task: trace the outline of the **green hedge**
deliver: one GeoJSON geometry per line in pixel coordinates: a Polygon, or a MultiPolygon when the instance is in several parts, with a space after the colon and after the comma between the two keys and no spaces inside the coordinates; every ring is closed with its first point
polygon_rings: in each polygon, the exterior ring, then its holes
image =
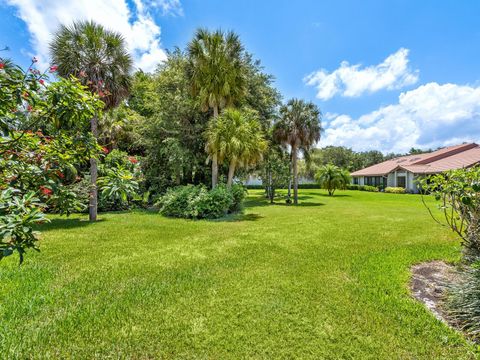
{"type": "Polygon", "coordinates": [[[376,187],[374,186],[364,185],[350,184],[346,186],[348,190],[354,190],[372,192],[377,192],[380,190],[376,187]]]}
{"type": "Polygon", "coordinates": [[[406,192],[405,188],[399,187],[386,187],[384,191],[385,191],[385,193],[405,194],[406,192]]]}

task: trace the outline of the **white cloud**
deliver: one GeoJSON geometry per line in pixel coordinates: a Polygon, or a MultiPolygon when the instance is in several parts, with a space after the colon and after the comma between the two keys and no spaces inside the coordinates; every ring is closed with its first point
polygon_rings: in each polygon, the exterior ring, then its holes
{"type": "Polygon", "coordinates": [[[335,145],[351,147],[356,150],[367,150],[376,149],[385,152],[395,152],[400,153],[407,152],[411,147],[422,148],[433,148],[461,143],[465,141],[480,141],[480,87],[464,86],[450,83],[441,85],[433,82],[400,94],[398,104],[384,106],[372,112],[355,119],[347,115],[329,114],[325,132],[320,145],[335,145]]]}
{"type": "Polygon", "coordinates": [[[401,48],[395,53],[389,56],[381,63],[375,66],[363,67],[359,64],[355,65],[350,65],[347,61],[343,61],[339,68],[330,73],[323,68],[310,74],[303,79],[306,84],[317,88],[317,98],[324,100],[328,100],[337,95],[341,95],[347,97],[356,97],[366,93],[372,93],[384,89],[399,89],[405,86],[415,84],[418,80],[418,70],[412,70],[408,65],[409,62],[408,57],[409,49],[401,48]]]}
{"type": "Polygon", "coordinates": [[[181,15],[182,9],[178,0],[134,0],[135,7],[129,7],[127,0],[83,0],[69,1],[47,0],[4,0],[9,5],[16,7],[18,17],[22,19],[26,24],[31,37],[31,42],[34,52],[39,58],[41,64],[47,65],[49,57],[49,50],[48,46],[53,34],[61,23],[68,25],[77,20],[92,20],[99,23],[112,30],[119,32],[124,36],[129,50],[132,54],[136,66],[146,71],[153,71],[157,64],[166,59],[166,52],[162,49],[160,38],[161,30],[147,9],[157,7],[165,14],[175,13],[181,15]]]}

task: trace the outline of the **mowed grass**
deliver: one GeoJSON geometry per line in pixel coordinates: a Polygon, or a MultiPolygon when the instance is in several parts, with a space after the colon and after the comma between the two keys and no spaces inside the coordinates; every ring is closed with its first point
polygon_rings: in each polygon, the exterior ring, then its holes
{"type": "Polygon", "coordinates": [[[301,206],[268,205],[260,191],[251,191],[245,214],[217,221],[193,221],[165,218],[155,213],[143,212],[102,214],[98,223],[90,224],[81,216],[54,218],[52,223],[42,227],[41,253],[29,253],[25,263],[19,268],[15,257],[0,262],[0,358],[86,358],[121,358],[144,359],[164,358],[199,359],[283,358],[316,359],[460,359],[475,358],[477,349],[435,318],[409,295],[409,267],[415,263],[432,259],[459,260],[459,245],[452,234],[432,221],[418,196],[345,191],[332,198],[319,190],[301,190],[301,206]]]}

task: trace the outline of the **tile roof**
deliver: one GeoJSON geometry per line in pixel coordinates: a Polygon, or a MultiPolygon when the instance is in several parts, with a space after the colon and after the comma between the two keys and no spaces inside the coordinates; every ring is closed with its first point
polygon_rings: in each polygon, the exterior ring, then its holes
{"type": "Polygon", "coordinates": [[[430,153],[404,156],[386,161],[354,172],[350,175],[357,176],[375,176],[386,175],[396,169],[404,169],[411,172],[423,174],[436,173],[454,169],[468,167],[480,163],[480,146],[474,143],[452,146],[443,148],[430,153]]]}

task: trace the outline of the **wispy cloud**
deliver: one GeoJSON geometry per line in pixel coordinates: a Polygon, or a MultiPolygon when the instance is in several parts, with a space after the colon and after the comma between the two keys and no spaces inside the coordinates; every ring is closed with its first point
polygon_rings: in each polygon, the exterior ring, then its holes
{"type": "Polygon", "coordinates": [[[136,66],[146,71],[153,71],[157,64],[166,59],[166,54],[161,45],[161,28],[155,21],[149,9],[155,10],[157,7],[164,14],[182,15],[183,11],[180,2],[176,0],[134,0],[134,5],[130,6],[127,0],[106,0],[102,1],[92,0],[60,1],[56,0],[4,0],[8,4],[18,9],[16,15],[26,23],[29,33],[34,55],[38,56],[43,65],[49,62],[49,44],[53,34],[58,28],[60,24],[70,24],[76,20],[92,20],[99,23],[112,30],[120,32],[125,38],[129,49],[133,56],[136,66]]]}
{"type": "Polygon", "coordinates": [[[317,88],[317,98],[324,100],[328,100],[337,95],[348,97],[356,97],[366,93],[372,93],[384,89],[399,89],[406,86],[414,84],[418,81],[418,70],[412,70],[408,65],[409,61],[408,59],[409,49],[401,48],[395,53],[389,56],[381,64],[365,67],[360,64],[350,65],[347,61],[343,61],[337,69],[331,72],[321,69],[310,74],[303,79],[306,84],[317,88]]]}
{"type": "Polygon", "coordinates": [[[476,87],[448,83],[442,85],[432,82],[401,94],[396,104],[381,107],[374,111],[354,119],[348,115],[326,114],[327,123],[326,129],[321,145],[341,145],[360,150],[377,149],[386,152],[407,152],[411,147],[424,148],[432,148],[460,143],[464,141],[478,141],[480,137],[480,86],[476,87]]]}

